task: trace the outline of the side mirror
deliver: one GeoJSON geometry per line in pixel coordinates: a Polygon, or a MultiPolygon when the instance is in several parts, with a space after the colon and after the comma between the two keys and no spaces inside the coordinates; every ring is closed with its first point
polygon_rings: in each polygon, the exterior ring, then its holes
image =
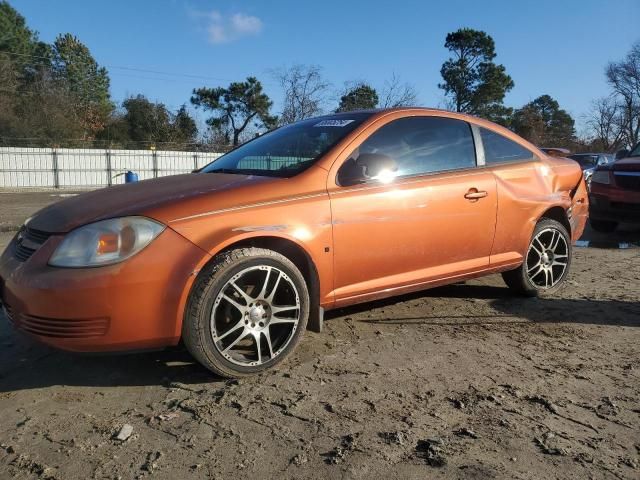
{"type": "Polygon", "coordinates": [[[617,152],[616,151],[615,159],[617,160],[623,158],[625,158],[629,156],[630,152],[628,149],[622,149],[617,152]]]}
{"type": "Polygon", "coordinates": [[[352,158],[346,161],[338,173],[338,181],[340,185],[347,186],[362,183],[373,180],[378,180],[382,182],[387,182],[393,179],[394,175],[397,170],[397,165],[394,159],[387,155],[374,153],[363,153],[356,159],[352,158]]]}

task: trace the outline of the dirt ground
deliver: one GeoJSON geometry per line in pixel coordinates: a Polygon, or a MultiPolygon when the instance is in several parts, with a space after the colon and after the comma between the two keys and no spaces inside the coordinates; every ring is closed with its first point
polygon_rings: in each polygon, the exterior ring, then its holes
{"type": "MultiPolygon", "coordinates": [[[[295,353],[275,371],[240,381],[221,381],[196,364],[183,349],[123,356],[80,356],[53,351],[18,335],[0,317],[0,478],[249,478],[442,479],[640,478],[640,248],[630,244],[628,248],[576,248],[571,278],[562,292],[539,300],[512,297],[497,276],[328,313],[323,334],[307,333],[295,353]]],[[[0,225],[19,225],[34,209],[61,198],[48,193],[0,194],[0,225]]],[[[587,238],[604,247],[640,239],[640,231],[627,230],[610,242],[587,231],[587,238]]],[[[0,248],[4,248],[13,233],[0,233],[0,248]]]]}

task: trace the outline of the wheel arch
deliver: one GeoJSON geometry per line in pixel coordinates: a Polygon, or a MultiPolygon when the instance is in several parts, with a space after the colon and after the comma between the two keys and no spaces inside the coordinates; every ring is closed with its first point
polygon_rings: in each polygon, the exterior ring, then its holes
{"type": "MultiPolygon", "coordinates": [[[[259,234],[247,235],[230,240],[219,246],[215,251],[209,252],[210,258],[200,269],[204,269],[207,265],[215,260],[216,256],[221,253],[240,248],[254,247],[268,249],[279,253],[289,259],[300,271],[307,282],[310,298],[310,315],[307,328],[317,332],[321,327],[317,324],[321,322],[320,305],[320,277],[315,263],[312,256],[306,248],[295,240],[288,237],[273,234],[267,235],[259,234]]],[[[191,296],[191,290],[188,295],[191,296]]]]}
{"type": "Polygon", "coordinates": [[[539,221],[545,218],[555,220],[562,224],[566,228],[571,238],[571,225],[565,209],[560,206],[554,206],[549,208],[539,217],[538,221],[539,221]]]}

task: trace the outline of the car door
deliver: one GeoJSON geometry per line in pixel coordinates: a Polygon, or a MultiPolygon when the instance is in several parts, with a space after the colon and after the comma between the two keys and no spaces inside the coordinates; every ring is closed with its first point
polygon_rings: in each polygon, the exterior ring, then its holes
{"type": "Polygon", "coordinates": [[[497,203],[495,179],[492,174],[476,167],[476,149],[470,124],[458,119],[432,116],[412,116],[395,119],[381,126],[363,140],[355,140],[356,146],[336,170],[335,183],[328,186],[332,213],[334,253],[334,294],[338,304],[361,298],[380,296],[379,292],[420,285],[429,281],[459,276],[488,267],[495,227],[497,203]],[[376,177],[357,184],[345,172],[367,155],[395,161],[395,171],[383,171],[376,177]]]}

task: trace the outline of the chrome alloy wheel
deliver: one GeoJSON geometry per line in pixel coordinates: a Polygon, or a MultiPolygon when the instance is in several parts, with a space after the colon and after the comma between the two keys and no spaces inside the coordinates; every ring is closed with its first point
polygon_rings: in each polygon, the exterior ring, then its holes
{"type": "Polygon", "coordinates": [[[564,235],[558,230],[554,228],[547,228],[542,230],[533,238],[528,251],[526,260],[527,274],[529,281],[534,285],[543,289],[549,289],[558,283],[563,277],[566,271],[568,264],[568,257],[569,247],[564,235]]]}
{"type": "Polygon", "coordinates": [[[247,268],[234,275],[219,292],[211,313],[210,328],[216,349],[230,362],[244,366],[259,366],[277,357],[291,341],[297,329],[300,318],[301,308],[299,294],[291,278],[281,270],[273,266],[261,265],[247,268]]]}

